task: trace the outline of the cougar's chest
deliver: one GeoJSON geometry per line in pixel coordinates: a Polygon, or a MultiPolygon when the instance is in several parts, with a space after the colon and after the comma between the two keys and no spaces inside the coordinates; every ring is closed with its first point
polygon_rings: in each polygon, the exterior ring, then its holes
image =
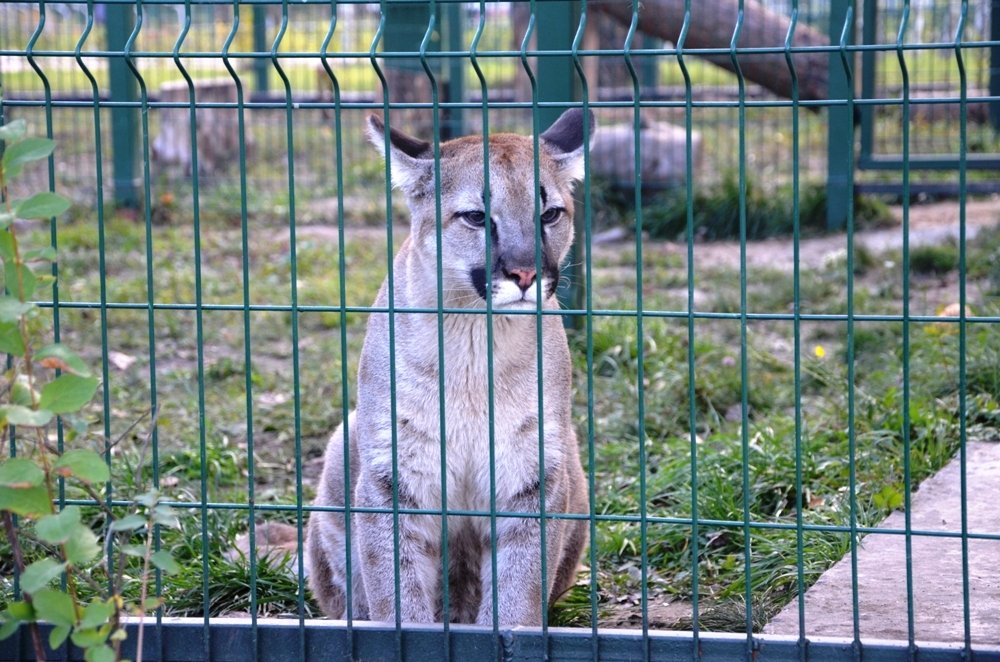
{"type": "Polygon", "coordinates": [[[401,403],[400,434],[405,437],[406,453],[401,455],[403,470],[413,482],[427,507],[440,505],[442,487],[446,487],[449,509],[488,510],[491,487],[500,497],[537,471],[537,382],[534,353],[519,358],[511,355],[512,348],[501,340],[494,343],[492,354],[487,351],[484,336],[464,328],[454,329],[446,327],[444,361],[439,362],[435,344],[423,357],[423,362],[411,371],[413,379],[404,386],[406,396],[401,403]],[[535,425],[534,452],[524,446],[525,430],[535,425]],[[442,443],[441,409],[445,412],[442,443]],[[441,481],[442,467],[446,470],[446,481],[441,481]]]}

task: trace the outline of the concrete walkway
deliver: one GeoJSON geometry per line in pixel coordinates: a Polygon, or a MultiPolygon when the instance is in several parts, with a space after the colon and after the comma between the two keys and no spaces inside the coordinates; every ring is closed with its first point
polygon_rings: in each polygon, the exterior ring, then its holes
{"type": "MultiPolygon", "coordinates": [[[[914,631],[917,642],[964,642],[962,545],[959,538],[912,536],[914,631]]],[[[858,550],[858,577],[861,638],[907,640],[908,631],[905,535],[873,534],[864,538],[858,550]]],[[[1000,646],[1000,540],[969,539],[968,562],[970,601],[970,630],[973,644],[1000,646]]],[[[805,595],[807,636],[853,637],[852,582],[851,560],[849,555],[829,569],[805,595]]],[[[969,533],[1000,534],[1000,443],[969,442],[967,458],[967,522],[969,533]]],[[[960,466],[957,456],[936,475],[926,480],[912,497],[911,526],[913,530],[961,532],[960,466]]],[[[798,636],[798,603],[796,599],[767,625],[765,632],[798,636]]],[[[893,512],[880,526],[903,530],[903,512],[893,512]]]]}

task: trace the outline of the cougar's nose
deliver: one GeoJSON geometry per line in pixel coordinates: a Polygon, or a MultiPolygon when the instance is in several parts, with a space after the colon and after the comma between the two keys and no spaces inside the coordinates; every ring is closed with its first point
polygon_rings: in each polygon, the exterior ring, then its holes
{"type": "Polygon", "coordinates": [[[515,282],[523,292],[533,285],[536,279],[536,270],[532,267],[507,269],[505,266],[503,272],[507,278],[515,282]]]}

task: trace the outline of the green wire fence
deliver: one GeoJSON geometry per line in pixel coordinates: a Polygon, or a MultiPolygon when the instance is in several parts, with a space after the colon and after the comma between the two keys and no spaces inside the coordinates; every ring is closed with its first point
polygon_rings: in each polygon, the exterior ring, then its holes
{"type": "MultiPolygon", "coordinates": [[[[1000,531],[968,526],[966,477],[970,442],[1000,437],[1000,232],[968,217],[973,192],[995,192],[1000,161],[1000,10],[995,2],[742,0],[606,3],[535,0],[514,2],[254,0],[80,0],[0,4],[0,124],[19,118],[59,143],[55,156],[18,185],[59,191],[77,203],[68,216],[40,230],[60,252],[55,284],[43,297],[55,341],[71,337],[101,364],[102,394],[83,428],[51,431],[60,448],[98,437],[113,472],[147,461],[143,476],[185,514],[181,532],[156,531],[156,545],[171,548],[185,569],[154,581],[165,604],[147,626],[144,659],[664,659],[1000,659],[996,642],[973,621],[982,608],[970,585],[970,543],[1000,543],[1000,531]],[[322,621],[305,583],[304,532],[326,439],[353,407],[358,356],[369,315],[388,312],[391,369],[395,375],[395,313],[435,314],[440,393],[449,361],[443,330],[448,316],[485,314],[492,347],[494,308],[398,310],[392,257],[407,234],[403,201],[364,135],[366,115],[432,142],[438,174],[443,140],[460,135],[512,130],[534,136],[534,181],[538,181],[539,135],[568,107],[593,111],[597,119],[576,212],[577,240],[560,288],[561,311],[535,310],[538,407],[543,412],[542,317],[560,314],[568,328],[576,381],[574,412],[588,486],[587,515],[499,513],[494,489],[488,512],[410,509],[400,502],[395,456],[392,509],[399,595],[399,516],[418,513],[441,517],[444,569],[448,569],[448,516],[487,517],[495,540],[498,517],[539,517],[544,547],[547,521],[585,518],[591,540],[576,587],[533,628],[501,628],[494,589],[492,627],[368,623],[349,611],[346,623],[322,621]],[[906,638],[873,642],[863,627],[859,554],[871,533],[905,538],[906,638]],[[928,644],[920,631],[913,540],[932,537],[962,544],[960,640],[928,644]],[[805,595],[818,576],[842,556],[852,565],[850,636],[814,636],[805,595]],[[955,456],[961,469],[962,520],[935,532],[913,527],[911,491],[955,456]],[[930,248],[912,221],[918,193],[953,196],[952,242],[930,248]],[[875,249],[863,239],[865,191],[886,194],[899,210],[892,248],[875,249]],[[785,199],[786,237],[758,248],[769,199],[785,199]],[[717,250],[707,208],[730,219],[731,251],[717,250]],[[789,637],[760,631],[786,605],[799,626],[789,637]],[[284,557],[268,547],[275,522],[295,527],[284,557]],[[815,233],[836,229],[821,261],[808,257],[815,233]],[[147,458],[132,424],[151,412],[147,458]],[[681,19],[664,34],[648,16],[657,10],[681,19]],[[903,529],[881,523],[897,507],[905,512],[903,529]],[[370,303],[387,275],[388,306],[370,303]],[[673,621],[663,614],[671,602],[683,607],[673,621]]],[[[0,643],[0,661],[33,658],[26,632],[0,643]]],[[[496,486],[492,356],[488,359],[490,484],[496,486]]],[[[0,608],[21,595],[11,561],[3,560],[0,608]]],[[[136,486],[115,480],[105,492],[109,508],[127,506],[136,486]]],[[[541,189],[535,185],[536,262],[542,262],[541,189]]],[[[437,232],[437,296],[443,302],[441,234],[437,232]]],[[[539,482],[545,502],[544,442],[539,431],[539,482]]],[[[489,168],[484,168],[486,217],[490,216],[489,168]]],[[[491,549],[492,587],[497,583],[497,549],[491,549]]],[[[60,503],[93,503],[60,491],[60,503]]],[[[448,494],[443,443],[441,493],[448,494]]],[[[448,437],[441,397],[440,437],[448,437]]]]}

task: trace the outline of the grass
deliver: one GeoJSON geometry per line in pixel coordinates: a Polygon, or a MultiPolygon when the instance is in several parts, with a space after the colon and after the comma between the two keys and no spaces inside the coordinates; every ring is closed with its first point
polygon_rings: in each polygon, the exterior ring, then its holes
{"type": "MultiPolygon", "coordinates": [[[[585,332],[570,336],[577,381],[576,422],[586,449],[588,370],[593,374],[593,466],[597,514],[635,516],[644,500],[649,515],[672,523],[649,523],[646,542],[649,604],[657,627],[689,627],[691,622],[657,615],[660,604],[690,600],[697,567],[702,628],[743,630],[748,584],[754,628],[797,594],[796,530],[742,526],[745,507],[752,523],[815,524],[844,526],[851,513],[846,327],[842,321],[802,324],[801,398],[795,392],[792,322],[755,320],[747,326],[745,444],[739,320],[697,319],[692,340],[685,319],[646,318],[644,333],[644,381],[640,387],[635,319],[621,316],[594,318],[592,371],[587,361],[585,332]],[[688,346],[694,342],[694,421],[689,418],[688,346]],[[640,430],[637,407],[641,391],[647,413],[640,430]],[[703,523],[694,536],[689,521],[696,515],[703,523]],[[804,423],[796,435],[796,406],[804,423]]],[[[144,447],[149,421],[126,430],[150,408],[150,348],[155,334],[156,396],[159,408],[156,480],[181,507],[182,530],[161,535],[184,569],[162,583],[167,609],[172,614],[197,615],[207,608],[214,615],[249,611],[250,568],[224,558],[250,517],[244,509],[210,510],[205,521],[197,505],[203,493],[210,502],[246,504],[252,466],[255,504],[285,510],[257,512],[258,520],[294,522],[301,462],[303,503],[308,503],[327,436],[342,417],[341,368],[345,362],[352,393],[366,315],[309,310],[298,313],[298,400],[295,396],[291,314],[258,310],[248,314],[251,362],[244,361],[244,316],[240,310],[203,310],[200,363],[196,314],[188,309],[157,309],[151,334],[146,310],[109,309],[103,325],[98,309],[59,308],[62,339],[85,350],[91,364],[100,365],[102,337],[114,357],[107,369],[108,411],[98,398],[86,415],[92,435],[72,442],[100,444],[105,419],[113,438],[128,432],[115,451],[115,480],[121,495],[130,490],[129,468],[145,461],[144,478],[155,476],[144,447]],[[248,429],[247,384],[251,388],[253,427],[248,429]],[[349,350],[341,355],[341,332],[349,350]]],[[[874,525],[900,503],[904,490],[900,323],[859,321],[854,328],[856,516],[860,526],[874,525]]],[[[909,441],[914,482],[947,463],[958,444],[958,335],[954,323],[911,324],[909,441]]],[[[599,520],[594,545],[599,620],[606,626],[634,625],[642,593],[642,539],[638,521],[599,520]]],[[[263,206],[253,209],[248,246],[250,297],[255,304],[287,304],[292,284],[284,213],[263,206]]],[[[1000,424],[1000,330],[993,323],[967,326],[968,421],[970,438],[995,436],[1000,424]]],[[[206,305],[242,305],[241,232],[226,215],[208,215],[203,219],[200,294],[206,305]]],[[[152,226],[155,301],[188,305],[197,297],[191,225],[176,208],[164,223],[152,226]]],[[[108,301],[141,304],[148,300],[144,226],[125,215],[109,214],[105,231],[108,301]]],[[[100,301],[97,229],[92,213],[77,209],[74,219],[59,226],[61,301],[100,301]]],[[[339,251],[327,221],[298,227],[297,288],[300,305],[339,306],[339,251]]],[[[351,228],[344,248],[347,305],[369,305],[385,271],[385,231],[351,228]]],[[[645,244],[645,310],[683,310],[687,279],[683,248],[655,240],[645,244]]],[[[899,313],[899,252],[875,255],[859,252],[855,288],[858,312],[899,313]]],[[[635,268],[630,251],[616,247],[594,251],[596,307],[629,310],[634,306],[635,268]]],[[[997,315],[996,263],[1000,232],[992,229],[971,244],[967,262],[969,302],[977,315],[997,315]]],[[[833,259],[803,269],[799,296],[808,312],[844,312],[845,262],[833,259]]],[[[280,563],[262,559],[256,570],[259,614],[286,615],[298,613],[299,586],[280,563]]],[[[777,267],[755,270],[746,295],[751,312],[788,312],[795,301],[789,272],[777,267]]],[[[708,294],[697,309],[720,313],[739,311],[738,272],[722,263],[697,267],[695,287],[708,294]]],[[[845,534],[807,532],[801,571],[806,586],[848,549],[845,534]]],[[[590,624],[590,583],[584,577],[552,614],[553,624],[590,624]]],[[[957,276],[950,262],[928,275],[912,268],[914,300],[938,301],[957,276]]],[[[1,597],[10,599],[10,568],[5,566],[1,597]]],[[[318,613],[306,594],[305,615],[318,613]]],[[[49,232],[38,227],[36,242],[49,232]]]]}
{"type": "MultiPolygon", "coordinates": [[[[719,183],[710,187],[698,187],[690,204],[693,210],[693,229],[696,237],[707,240],[738,239],[740,235],[741,202],[745,201],[747,238],[753,240],[792,234],[796,218],[791,186],[764,187],[754,175],[746,178],[745,191],[741,191],[740,182],[736,172],[728,171],[719,183]]],[[[678,187],[660,191],[652,191],[643,196],[643,229],[653,238],[679,240],[685,237],[689,202],[685,189],[678,187]]],[[[634,214],[634,193],[628,189],[615,187],[608,182],[599,182],[595,188],[598,203],[594,214],[601,225],[631,225],[634,214]]],[[[826,209],[826,187],[808,183],[800,190],[798,218],[803,234],[807,236],[828,232],[826,209]]],[[[872,196],[856,195],[854,205],[857,227],[873,227],[893,222],[888,206],[872,196]]]]}

